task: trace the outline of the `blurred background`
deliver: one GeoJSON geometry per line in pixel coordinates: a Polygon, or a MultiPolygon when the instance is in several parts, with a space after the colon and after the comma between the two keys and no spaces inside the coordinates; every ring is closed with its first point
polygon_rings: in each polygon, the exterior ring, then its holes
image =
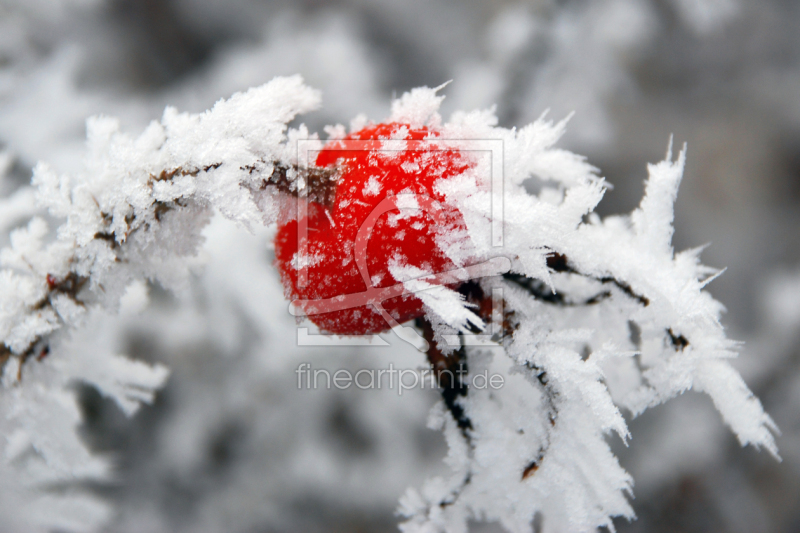
{"type": "MultiPolygon", "coordinates": [[[[328,124],[347,124],[360,112],[377,121],[387,116],[391,99],[416,86],[448,84],[443,113],[494,106],[502,127],[524,126],[546,112],[555,120],[574,112],[561,146],[583,154],[614,186],[598,208],[602,215],[628,212],[639,203],[647,163],[662,160],[670,137],[688,145],[688,163],[676,207],[675,249],[706,245],[704,263],[728,270],[707,289],[729,309],[724,319],[730,337],[745,342],[737,366],[780,428],[781,464],[754,449],[741,449],[706,397],[689,393],[630,422],[633,437],[628,448],[614,441],[613,447],[635,479],[635,522],[618,521],[620,532],[800,532],[800,3],[793,0],[529,0],[403,0],[0,0],[0,197],[18,193],[29,181],[33,164],[43,159],[65,174],[82,166],[86,116],[101,114],[120,116],[125,130],[136,134],[170,104],[182,111],[201,112],[217,100],[280,75],[300,74],[323,93],[323,108],[299,119],[316,132],[328,124]]],[[[296,347],[278,278],[271,266],[270,229],[251,234],[215,218],[191,288],[177,295],[143,284],[123,307],[121,316],[97,317],[95,327],[124,354],[169,365],[174,373],[155,403],[129,419],[91,387],[76,385],[86,418],[81,434],[95,451],[113,458],[118,470],[114,481],[84,488],[115,505],[116,513],[102,531],[375,532],[397,531],[396,504],[404,490],[443,469],[444,441],[424,424],[437,393],[419,390],[402,397],[377,391],[297,391],[294,370],[301,361],[333,368],[384,367],[389,360],[414,368],[425,360],[407,347],[354,351],[296,347]]],[[[4,230],[24,223],[23,215],[0,214],[4,230]]],[[[501,531],[493,524],[474,524],[474,532],[501,531]]]]}

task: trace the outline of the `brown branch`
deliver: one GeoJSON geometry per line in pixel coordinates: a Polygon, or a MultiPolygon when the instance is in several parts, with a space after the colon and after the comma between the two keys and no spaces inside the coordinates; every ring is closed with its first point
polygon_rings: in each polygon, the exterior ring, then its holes
{"type": "MultiPolygon", "coordinates": [[[[548,304],[565,307],[596,305],[612,296],[611,291],[602,291],[587,299],[580,301],[574,301],[567,299],[566,295],[554,292],[540,280],[533,279],[519,274],[510,273],[502,275],[505,280],[512,283],[525,290],[536,299],[548,304]]],[[[592,279],[604,285],[612,284],[618,288],[622,293],[646,307],[650,304],[650,300],[646,296],[636,293],[629,284],[610,276],[597,277],[582,273],[572,266],[567,256],[552,251],[546,258],[547,266],[554,272],[572,274],[592,279]]],[[[532,363],[528,363],[528,367],[536,373],[536,377],[543,387],[550,410],[550,426],[555,427],[558,412],[555,403],[557,394],[548,384],[549,380],[546,372],[532,363]]],[[[527,479],[534,475],[538,470],[549,446],[547,441],[538,452],[536,457],[526,465],[522,472],[521,480],[527,479]]],[[[668,329],[667,334],[676,351],[683,351],[690,342],[682,335],[675,335],[672,329],[668,329]]],[[[504,322],[504,331],[507,326],[504,322]]]]}
{"type": "Polygon", "coordinates": [[[2,376],[3,371],[7,362],[13,354],[11,350],[5,343],[0,343],[0,376],[2,376]]]}
{"type": "Polygon", "coordinates": [[[219,168],[222,164],[221,162],[205,166],[200,169],[193,169],[187,170],[180,167],[168,170],[162,170],[156,175],[150,174],[149,178],[150,182],[157,181],[171,181],[176,175],[196,177],[201,171],[206,172],[210,170],[219,168]]]}
{"type": "MultiPolygon", "coordinates": [[[[486,294],[480,284],[475,281],[469,281],[459,286],[459,292],[465,296],[467,302],[474,305],[473,309],[486,324],[491,323],[493,318],[494,304],[490,295],[486,294]]],[[[527,367],[532,371],[542,387],[549,412],[548,417],[551,428],[555,426],[558,413],[555,402],[557,394],[549,384],[549,379],[545,371],[532,363],[528,363],[527,367]]],[[[502,323],[498,337],[494,340],[502,344],[511,343],[514,332],[519,328],[520,323],[516,313],[503,302],[503,312],[502,323]]],[[[538,451],[536,457],[527,464],[521,474],[521,480],[525,480],[534,475],[539,468],[549,448],[549,435],[546,441],[538,451]]],[[[558,271],[566,268],[566,258],[558,255],[553,262],[548,261],[549,266],[558,271]]],[[[544,297],[544,291],[540,291],[544,297]]]]}
{"type": "MultiPolygon", "coordinates": [[[[537,299],[543,302],[565,307],[594,305],[611,297],[611,292],[603,291],[583,301],[568,301],[563,293],[554,293],[543,281],[527,277],[521,274],[508,273],[503,275],[505,279],[524,289],[537,299]]],[[[582,273],[572,266],[565,255],[554,252],[547,255],[547,266],[555,272],[572,274],[595,280],[603,284],[613,284],[626,295],[636,300],[645,307],[649,306],[650,301],[646,296],[636,293],[629,284],[610,276],[598,277],[582,273]]]]}
{"type": "MultiPolygon", "coordinates": [[[[331,208],[333,206],[340,169],[336,167],[301,167],[295,164],[287,165],[273,162],[272,171],[269,177],[263,180],[260,189],[262,190],[272,187],[277,190],[295,197],[304,197],[327,208],[331,208]],[[301,178],[305,182],[305,186],[302,190],[298,190],[298,182],[301,178]]],[[[243,169],[253,173],[257,171],[257,166],[248,166],[243,169]]]]}
{"type": "MultiPolygon", "coordinates": [[[[70,271],[67,275],[60,279],[51,274],[47,274],[45,281],[47,285],[47,292],[43,298],[31,306],[30,311],[40,311],[48,308],[52,309],[52,297],[56,294],[66,295],[78,305],[85,306],[84,302],[77,297],[88,282],[89,278],[70,271]]],[[[17,375],[18,382],[22,377],[22,368],[25,362],[35,354],[37,362],[43,360],[50,352],[50,348],[47,342],[48,334],[35,337],[22,352],[17,355],[4,343],[0,343],[0,375],[11,357],[16,357],[20,360],[17,375]]],[[[179,168],[168,170],[163,170],[157,174],[150,174],[150,187],[154,182],[171,180],[177,175],[188,176],[197,176],[201,169],[187,170],[179,168]]],[[[163,215],[178,206],[184,206],[178,198],[172,202],[154,201],[152,210],[155,221],[160,222],[163,215]]],[[[94,239],[106,242],[113,251],[120,247],[115,231],[100,231],[94,234],[94,239]]],[[[125,218],[127,228],[125,238],[142,226],[133,227],[137,216],[128,213],[125,218]]],[[[106,228],[112,224],[113,218],[109,213],[101,212],[101,217],[106,228]]],[[[203,167],[202,172],[221,167],[221,162],[203,167]]]]}
{"type": "Polygon", "coordinates": [[[671,342],[676,351],[682,351],[689,345],[689,341],[685,336],[681,334],[676,336],[671,327],[667,331],[667,333],[671,342]]]}
{"type": "Polygon", "coordinates": [[[446,354],[440,350],[434,339],[433,325],[425,317],[417,319],[416,324],[422,331],[423,338],[428,342],[427,356],[433,370],[435,378],[446,406],[464,435],[468,439],[468,431],[472,429],[472,423],[466,415],[463,408],[458,401],[459,397],[467,396],[468,387],[463,378],[468,371],[465,346],[460,346],[450,354],[446,354]]]}
{"type": "MultiPolygon", "coordinates": [[[[66,276],[60,279],[51,274],[46,274],[47,294],[30,308],[34,311],[40,311],[48,308],[52,309],[52,297],[56,294],[64,294],[80,306],[85,306],[84,302],[78,299],[78,295],[90,279],[70,271],[66,276]]],[[[36,360],[41,361],[49,354],[50,350],[49,346],[46,342],[46,334],[33,339],[22,353],[18,355],[19,363],[16,380],[20,381],[22,377],[22,368],[25,362],[37,352],[36,360]]],[[[15,355],[4,342],[0,347],[0,376],[9,359],[15,355]]]]}

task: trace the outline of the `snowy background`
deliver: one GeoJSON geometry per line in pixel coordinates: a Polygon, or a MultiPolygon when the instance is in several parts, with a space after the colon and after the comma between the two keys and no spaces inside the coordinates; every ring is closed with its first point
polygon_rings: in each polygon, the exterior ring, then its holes
{"type": "MultiPolygon", "coordinates": [[[[3,151],[0,198],[23,194],[35,164],[42,159],[62,173],[80,169],[85,156],[86,116],[102,114],[120,117],[124,130],[138,133],[168,105],[190,112],[204,111],[219,99],[282,75],[301,74],[309,85],[322,91],[323,107],[300,118],[313,132],[363,113],[378,120],[388,116],[391,99],[418,85],[437,86],[451,79],[441,114],[494,105],[502,127],[524,126],[547,111],[558,120],[575,111],[561,145],[586,156],[614,186],[598,208],[602,215],[631,211],[641,199],[646,163],[662,160],[670,134],[688,145],[686,172],[676,204],[676,250],[711,243],[702,256],[705,264],[728,270],[708,288],[726,307],[727,336],[746,342],[736,366],[784,433],[777,440],[784,462],[740,445],[720,420],[707,397],[689,393],[630,422],[630,448],[613,443],[622,463],[635,479],[635,522],[617,521],[618,531],[794,532],[800,529],[800,41],[800,4],[787,0],[628,0],[509,2],[388,1],[272,2],[249,0],[0,0],[0,147],[3,151]]],[[[112,481],[80,488],[113,502],[114,515],[97,508],[97,520],[108,532],[161,531],[396,531],[398,496],[443,467],[444,438],[424,424],[438,394],[422,390],[400,397],[375,391],[297,391],[295,370],[300,362],[337,369],[386,366],[386,350],[298,348],[269,250],[270,229],[248,233],[219,218],[205,230],[206,242],[192,284],[173,294],[152,283],[127,292],[120,315],[96,316],[73,342],[86,348],[102,345],[141,360],[166,364],[172,372],[166,387],[131,419],[93,387],[76,385],[84,418],[80,437],[116,467],[112,481]]],[[[0,245],[5,246],[7,231],[26,222],[25,202],[0,200],[0,245]]],[[[424,357],[402,343],[391,350],[391,361],[411,367],[424,364],[424,357]]],[[[495,525],[475,524],[474,531],[495,531],[495,525]]]]}

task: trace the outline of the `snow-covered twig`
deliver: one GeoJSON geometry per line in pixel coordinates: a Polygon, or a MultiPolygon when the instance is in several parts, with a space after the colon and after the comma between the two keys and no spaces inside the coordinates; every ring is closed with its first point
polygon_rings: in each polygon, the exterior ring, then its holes
{"type": "MultiPolygon", "coordinates": [[[[401,246],[391,258],[390,281],[419,293],[425,313],[417,322],[428,344],[428,359],[439,377],[462,367],[470,379],[490,371],[504,377],[503,387],[490,388],[448,379],[441,381],[443,401],[433,409],[429,425],[445,431],[451,475],[431,479],[419,490],[410,489],[401,501],[404,532],[464,532],[470,519],[496,520],[511,532],[527,532],[536,513],[543,513],[545,531],[589,531],[601,526],[613,529],[613,518],[635,516],[628,500],[634,481],[620,466],[606,439],[613,432],[626,442],[630,436],[621,408],[635,415],[692,388],[707,393],[742,443],[763,447],[777,457],[773,423],[728,361],[738,350],[720,326],[721,305],[702,289],[718,274],[699,262],[697,249],[674,254],[672,243],[673,205],[683,170],[685,151],[650,167],[644,199],[632,214],[601,219],[593,211],[605,192],[605,182],[582,157],[554,147],[566,125],[541,119],[519,130],[498,128],[492,111],[457,113],[446,123],[437,112],[442,99],[434,89],[422,88],[405,95],[392,106],[393,142],[406,142],[411,130],[427,133],[433,151],[439,138],[450,143],[440,160],[429,151],[402,168],[412,176],[426,163],[444,161],[459,170],[435,181],[431,193],[460,216],[456,232],[445,214],[433,232],[435,244],[457,270],[503,256],[511,266],[506,274],[432,286],[426,258],[418,265],[401,246]],[[481,138],[503,143],[503,187],[495,188],[486,163],[457,153],[481,138]],[[500,318],[493,348],[472,345],[468,335],[500,318]],[[496,200],[503,202],[503,247],[492,244],[496,200]],[[522,183],[533,177],[544,185],[536,195],[527,193],[522,183]],[[415,279],[402,279],[408,273],[423,273],[415,279]],[[503,309],[494,310],[496,292],[503,309]]],[[[214,210],[246,227],[287,221],[287,194],[320,207],[333,227],[341,167],[305,167],[298,159],[294,141],[311,138],[305,128],[287,130],[287,122],[318,105],[319,96],[297,77],[280,79],[220,102],[206,113],[191,116],[169,109],[137,138],[125,136],[113,118],[90,119],[86,172],[78,178],[60,176],[41,163],[33,173],[38,199],[53,217],[64,221],[48,245],[48,224],[40,217],[12,233],[11,246],[0,253],[0,361],[3,365],[0,430],[7,437],[4,467],[31,490],[76,479],[96,479],[108,475],[106,462],[91,455],[73,432],[81,417],[66,387],[76,380],[89,381],[130,415],[166,381],[167,369],[80,347],[79,326],[91,329],[96,314],[115,309],[133,283],[146,278],[180,291],[202,240],[201,232],[214,210]]],[[[97,509],[76,526],[66,513],[56,513],[38,527],[90,529],[104,518],[103,506],[83,494],[82,504],[97,509]]],[[[371,177],[366,186],[346,191],[364,203],[382,189],[371,177]]],[[[301,261],[285,260],[283,273],[309,266],[301,261]]],[[[380,155],[380,142],[366,160],[389,160],[397,154],[380,155]]],[[[337,275],[350,263],[332,265],[337,275]]]]}
{"type": "MultiPolygon", "coordinates": [[[[108,474],[106,461],[91,455],[74,432],[81,418],[69,388],[76,381],[88,382],[113,399],[127,415],[134,413],[142,402],[149,402],[168,377],[167,368],[159,364],[153,366],[114,354],[81,351],[71,332],[92,322],[96,314],[117,309],[121,299],[133,282],[149,279],[176,290],[185,284],[192,260],[203,240],[201,232],[215,210],[245,226],[260,225],[276,219],[275,195],[260,190],[261,173],[272,174],[272,162],[289,161],[286,139],[287,123],[297,115],[319,105],[319,93],[305,86],[299,77],[276,79],[266,85],[218,102],[210,111],[198,115],[182,114],[169,107],[160,122],[154,122],[136,139],[121,133],[117,120],[101,116],[88,120],[88,154],[85,173],[80,176],[59,176],[42,162],[35,168],[33,179],[39,203],[53,218],[62,220],[54,242],[44,243],[50,230],[44,218],[34,217],[26,227],[11,232],[11,245],[0,253],[0,363],[4,385],[0,393],[0,433],[7,436],[4,467],[16,473],[2,476],[32,490],[42,490],[55,483],[102,478],[108,474]]],[[[47,514],[32,512],[29,527],[87,530],[108,514],[104,511],[73,515],[67,505],[56,503],[47,514]]],[[[27,498],[24,491],[8,487],[1,505],[15,505],[27,498]]],[[[102,503],[84,494],[78,496],[81,505],[102,509],[102,503]]]]}

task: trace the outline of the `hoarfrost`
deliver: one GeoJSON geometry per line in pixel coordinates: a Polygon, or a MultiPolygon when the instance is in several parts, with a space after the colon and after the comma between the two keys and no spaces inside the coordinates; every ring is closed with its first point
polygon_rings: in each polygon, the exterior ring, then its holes
{"type": "MultiPolygon", "coordinates": [[[[123,296],[135,305],[137,285],[148,279],[179,291],[184,286],[202,238],[201,232],[215,209],[247,228],[275,221],[279,196],[263,192],[263,171],[269,176],[274,165],[286,160],[287,122],[318,105],[320,96],[297,77],[282,78],[219,102],[208,112],[192,115],[167,107],[160,122],[152,122],[137,139],[122,133],[117,119],[96,116],[87,122],[88,153],[85,171],[77,176],[59,175],[44,163],[35,166],[33,180],[37,201],[54,218],[63,220],[54,241],[48,243],[49,227],[44,218],[36,217],[11,233],[9,246],[0,250],[0,358],[3,388],[0,392],[0,433],[9,436],[3,446],[3,505],[31,507],[27,515],[2,511],[2,516],[29,516],[28,523],[14,525],[15,530],[94,530],[111,515],[106,503],[76,488],[65,493],[48,494],[48,486],[108,478],[110,465],[106,458],[92,456],[75,431],[81,420],[71,389],[77,381],[89,383],[114,400],[127,416],[134,414],[142,403],[150,403],[168,377],[167,367],[133,360],[110,351],[113,335],[102,325],[105,311],[118,309],[123,296]]],[[[30,212],[31,191],[22,189],[4,203],[9,205],[8,221],[30,212]]]]}
{"type": "MultiPolygon", "coordinates": [[[[613,529],[613,517],[633,518],[631,477],[620,466],[606,439],[613,433],[627,443],[631,437],[622,411],[637,415],[692,388],[707,394],[742,443],[762,447],[777,456],[773,423],[729,361],[739,349],[719,324],[722,306],[702,289],[719,273],[699,263],[699,249],[675,253],[672,246],[673,204],[683,172],[685,150],[649,167],[644,198],[632,214],[601,219],[594,212],[608,185],[582,157],[555,147],[567,124],[541,119],[516,131],[498,127],[493,111],[458,112],[446,123],[437,112],[443,98],[435,89],[417,88],[393,103],[390,120],[428,128],[466,150],[472,140],[501,140],[504,152],[503,175],[488,175],[479,163],[459,177],[437,182],[437,190],[463,215],[468,245],[441,234],[447,253],[459,268],[506,257],[511,270],[473,281],[483,294],[502,294],[501,324],[490,324],[480,309],[451,287],[434,283],[434,274],[396,260],[390,273],[423,301],[441,353],[462,353],[473,378],[488,370],[503,377],[502,389],[471,385],[458,397],[436,404],[429,425],[442,430],[449,446],[447,475],[434,477],[401,498],[402,531],[462,533],[471,519],[499,521],[510,532],[527,532],[538,512],[544,516],[544,531],[589,531],[601,526],[613,529]],[[503,203],[503,247],[493,246],[491,235],[497,198],[503,203]],[[470,346],[469,334],[494,330],[493,346],[470,346]],[[537,195],[527,194],[522,183],[532,176],[548,184],[537,195]],[[448,348],[445,338],[460,336],[463,346],[448,348]]],[[[130,416],[166,383],[167,367],[132,360],[119,353],[104,319],[107,310],[143,310],[147,299],[143,279],[182,292],[204,239],[201,231],[215,212],[251,230],[276,222],[288,194],[304,194],[311,188],[296,157],[295,140],[317,140],[302,127],[287,131],[287,122],[319,105],[319,94],[292,76],[220,101],[206,113],[188,114],[169,108],[136,139],[123,133],[117,120],[101,116],[88,121],[88,156],[84,174],[62,176],[42,162],[35,168],[33,180],[39,205],[62,222],[53,241],[46,219],[37,217],[11,233],[9,246],[0,251],[0,346],[3,365],[0,428],[6,437],[0,482],[9,498],[0,505],[46,505],[49,514],[29,513],[43,522],[19,527],[93,530],[111,512],[104,503],[85,493],[31,496],[51,484],[108,478],[109,461],[92,455],[74,432],[81,419],[69,388],[76,380],[91,383],[130,416]]],[[[14,217],[32,215],[31,192],[25,188],[7,202],[14,217]]],[[[412,193],[398,196],[398,207],[419,207],[412,193]]],[[[370,180],[363,194],[380,194],[379,184],[370,180]]],[[[253,290],[244,280],[236,280],[237,292],[253,290]]],[[[319,258],[296,256],[296,267],[319,258]]],[[[328,134],[341,137],[344,128],[335,126],[328,134]]]]}
{"type": "MultiPolygon", "coordinates": [[[[739,346],[726,337],[719,320],[722,306],[702,289],[719,273],[699,263],[699,249],[675,254],[672,247],[673,206],[685,161],[685,149],[673,160],[671,144],[664,161],[649,166],[644,198],[632,214],[601,219],[593,212],[607,185],[581,157],[553,147],[566,125],[541,119],[517,131],[498,128],[491,112],[456,113],[451,121],[439,126],[443,139],[502,139],[505,154],[503,248],[493,248],[487,238],[493,218],[491,176],[473,174],[470,180],[439,182],[439,188],[463,215],[474,245],[452,255],[459,265],[486,261],[500,254],[512,259],[511,273],[481,282],[484,293],[493,288],[502,289],[506,311],[512,310],[513,334],[502,342],[510,360],[494,352],[492,364],[499,365],[510,384],[522,377],[531,390],[522,393],[512,385],[491,393],[471,388],[459,402],[471,426],[440,416],[450,448],[451,479],[434,478],[418,492],[409,492],[400,509],[409,518],[402,530],[461,532],[470,518],[498,520],[510,531],[528,531],[536,513],[543,513],[545,531],[588,531],[600,526],[613,528],[613,516],[634,517],[625,494],[632,494],[632,480],[613,456],[605,437],[610,431],[627,441],[629,433],[620,408],[636,415],[692,388],[707,394],[742,443],[764,448],[777,457],[773,422],[730,363],[739,346]],[[547,199],[522,191],[522,181],[531,176],[554,183],[561,194],[547,199]],[[630,341],[630,323],[640,331],[640,347],[630,341]]],[[[401,98],[404,115],[439,125],[431,90],[418,90],[401,98]]],[[[426,297],[419,295],[448,325],[462,330],[466,319],[456,311],[458,300],[426,297]]],[[[470,365],[486,357],[481,348],[465,348],[470,365]]]]}

